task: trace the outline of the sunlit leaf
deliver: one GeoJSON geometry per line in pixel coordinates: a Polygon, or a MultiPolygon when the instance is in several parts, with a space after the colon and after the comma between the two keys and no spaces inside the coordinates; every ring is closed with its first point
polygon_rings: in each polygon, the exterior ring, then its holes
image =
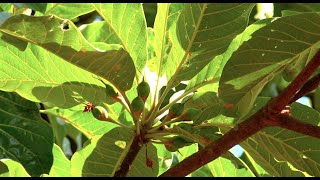
{"type": "MultiPolygon", "coordinates": [[[[83,37],[75,25],[70,21],[65,21],[54,16],[47,16],[35,17],[23,15],[16,15],[5,21],[0,27],[0,31],[13,37],[21,39],[23,41],[32,43],[38,45],[68,61],[84,69],[102,77],[108,80],[117,88],[122,91],[126,91],[131,87],[135,72],[134,64],[129,54],[119,45],[109,45],[105,44],[104,49],[99,49],[94,47],[87,41],[83,37]]],[[[20,48],[23,44],[19,42],[20,48]]],[[[35,57],[39,58],[36,53],[35,57]]]]}
{"type": "MultiPolygon", "coordinates": [[[[95,9],[103,18],[106,24],[109,29],[114,35],[125,50],[129,53],[133,60],[137,69],[142,72],[147,60],[147,29],[146,22],[143,11],[142,4],[140,3],[129,3],[131,4],[123,3],[116,4],[108,3],[96,3],[92,5],[95,9]]],[[[105,33],[104,38],[108,38],[107,37],[113,34],[105,33]]],[[[108,28],[103,28],[107,31],[108,33],[108,28]]]]}
{"type": "Polygon", "coordinates": [[[1,159],[0,162],[0,168],[1,174],[0,172],[0,177],[30,177],[30,176],[26,171],[25,169],[20,163],[10,159],[1,159]],[[2,168],[6,168],[3,166],[6,166],[7,170],[7,172],[3,172],[4,169],[2,168]]]}
{"type": "Polygon", "coordinates": [[[70,160],[67,159],[64,154],[62,150],[55,144],[54,145],[52,150],[53,156],[53,164],[49,173],[49,176],[60,177],[70,177],[71,175],[71,167],[70,160]]]}

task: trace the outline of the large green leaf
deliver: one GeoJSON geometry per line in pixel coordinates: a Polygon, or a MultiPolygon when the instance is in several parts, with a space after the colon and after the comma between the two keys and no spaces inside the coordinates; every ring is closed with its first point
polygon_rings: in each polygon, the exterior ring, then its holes
{"type": "Polygon", "coordinates": [[[170,29],[169,37],[172,42],[172,45],[167,62],[166,71],[167,77],[171,77],[175,73],[175,78],[171,79],[175,82],[183,80],[189,80],[199,72],[216,56],[223,53],[227,48],[233,39],[244,30],[247,25],[249,15],[252,9],[255,4],[218,4],[212,3],[208,4],[204,3],[198,4],[191,4],[185,4],[177,21],[177,23],[173,23],[170,29]]]}
{"type": "Polygon", "coordinates": [[[38,176],[44,173],[48,173],[53,162],[52,149],[54,139],[52,129],[40,116],[38,106],[34,103],[26,100],[19,96],[15,93],[11,93],[0,91],[0,120],[0,159],[8,158],[21,163],[26,169],[31,176],[38,176]]]}
{"type": "Polygon", "coordinates": [[[188,90],[202,84],[208,84],[210,81],[209,85],[204,86],[197,90],[198,91],[213,91],[217,92],[218,88],[218,83],[214,80],[219,77],[220,77],[224,66],[234,52],[235,51],[239,48],[241,44],[251,38],[252,33],[268,24],[272,21],[271,17],[270,19],[266,19],[258,21],[254,23],[249,26],[240,34],[235,37],[230,44],[227,50],[222,54],[217,56],[207,65],[194,77],[189,81],[186,90],[188,90]]]}
{"type": "Polygon", "coordinates": [[[35,17],[23,15],[15,15],[4,22],[0,27],[0,31],[4,33],[27,42],[30,42],[42,47],[68,61],[84,69],[102,77],[108,80],[117,88],[122,91],[125,91],[131,88],[135,72],[135,68],[132,60],[129,54],[119,45],[112,45],[104,44],[98,48],[93,47],[82,35],[75,25],[70,21],[60,19],[54,16],[49,16],[35,17]]]}
{"type": "Polygon", "coordinates": [[[172,163],[173,153],[167,150],[163,144],[154,144],[155,148],[156,146],[157,152],[159,163],[159,171],[158,175],[162,174],[163,173],[167,170],[168,170],[172,163]]]}
{"type": "MultiPolygon", "coordinates": [[[[319,176],[320,170],[320,161],[319,157],[320,145],[320,140],[316,138],[305,135],[277,127],[271,127],[261,131],[247,140],[241,143],[241,145],[256,161],[263,168],[271,175],[276,176],[297,176],[297,172],[293,171],[286,162],[288,162],[295,168],[312,176],[319,176]]],[[[291,106],[291,115],[296,118],[315,125],[320,125],[320,114],[315,110],[306,106],[294,102],[291,106]]],[[[250,114],[252,114],[268,102],[269,98],[258,98],[256,103],[250,114]]]]}
{"type": "Polygon", "coordinates": [[[103,84],[94,78],[93,74],[79,68],[42,49],[31,44],[28,45],[23,52],[17,48],[3,41],[0,41],[0,52],[8,52],[6,53],[1,53],[0,58],[1,63],[0,70],[0,89],[6,91],[14,91],[23,97],[32,101],[48,103],[50,105],[55,105],[64,108],[71,107],[80,103],[88,102],[98,103],[106,100],[105,89],[103,84]]]}
{"type": "MultiPolygon", "coordinates": [[[[102,136],[94,136],[87,145],[83,149],[79,151],[74,154],[71,160],[71,169],[72,175],[77,176],[113,176],[120,166],[126,154],[128,153],[130,145],[132,142],[133,136],[133,132],[123,128],[115,128],[110,131],[102,136]]],[[[128,173],[128,176],[156,176],[158,173],[158,169],[159,167],[157,154],[156,149],[152,144],[148,144],[148,156],[153,162],[153,167],[151,168],[146,166],[146,148],[145,144],[138,154],[131,167],[128,173]]]]}
{"type": "Polygon", "coordinates": [[[109,34],[108,30],[115,34],[115,36],[123,47],[131,56],[138,70],[142,72],[147,60],[147,29],[145,17],[143,12],[143,8],[141,3],[130,3],[132,4],[122,3],[117,4],[109,3],[102,3],[98,4],[92,4],[96,11],[101,15],[108,26],[109,27],[102,30],[106,30],[105,37],[113,34],[109,34]]]}
{"type": "Polygon", "coordinates": [[[316,25],[320,22],[318,13],[306,13],[297,15],[280,18],[253,33],[251,39],[243,43],[239,49],[234,53],[223,69],[219,86],[221,91],[220,96],[227,104],[231,104],[234,106],[228,109],[229,115],[236,116],[243,116],[251,109],[255,99],[266,83],[268,83],[275,75],[283,70],[288,64],[297,62],[308,61],[314,54],[319,45],[320,36],[319,32],[320,26],[316,25]]]}
{"type": "Polygon", "coordinates": [[[25,169],[20,163],[10,159],[1,159],[0,162],[0,177],[30,177],[30,176],[26,171],[25,169]]]}
{"type": "Polygon", "coordinates": [[[70,160],[67,159],[64,154],[62,150],[55,144],[54,145],[52,151],[54,157],[53,164],[49,173],[49,176],[60,177],[66,177],[71,176],[71,165],[70,160]]]}

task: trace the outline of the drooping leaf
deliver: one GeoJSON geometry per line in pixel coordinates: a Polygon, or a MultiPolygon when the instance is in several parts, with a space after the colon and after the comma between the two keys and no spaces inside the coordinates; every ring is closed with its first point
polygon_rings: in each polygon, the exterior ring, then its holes
{"type": "Polygon", "coordinates": [[[132,60],[129,54],[119,45],[110,45],[104,44],[104,50],[93,47],[89,42],[85,40],[80,32],[72,22],[68,20],[63,20],[53,16],[47,16],[35,17],[23,15],[16,15],[5,21],[0,27],[1,32],[19,39],[23,41],[32,43],[42,47],[65,60],[75,64],[75,65],[104,78],[113,84],[118,90],[125,91],[131,88],[135,72],[135,68],[132,60]]]}
{"type": "Polygon", "coordinates": [[[64,154],[62,150],[55,144],[54,145],[52,150],[53,156],[53,164],[49,173],[49,176],[58,177],[70,177],[71,175],[71,165],[70,160],[67,159],[64,154]]]}
{"type": "Polygon", "coordinates": [[[268,24],[272,21],[271,17],[270,19],[266,19],[258,21],[254,23],[249,26],[240,34],[235,37],[232,41],[227,49],[224,53],[213,58],[213,60],[207,65],[194,77],[189,81],[186,90],[188,90],[202,84],[207,84],[207,85],[196,90],[199,91],[212,91],[217,92],[218,90],[218,84],[216,80],[216,79],[220,77],[222,72],[223,68],[234,52],[235,51],[239,48],[241,44],[251,38],[252,33],[268,24]]]}
{"type": "Polygon", "coordinates": [[[288,65],[293,67],[297,63],[299,64],[310,60],[316,51],[319,45],[320,36],[318,23],[319,19],[319,15],[316,13],[306,13],[298,15],[280,18],[253,33],[252,38],[242,44],[239,49],[235,52],[225,66],[222,73],[219,85],[221,91],[220,96],[226,104],[233,104],[233,107],[228,110],[228,115],[240,117],[244,115],[252,108],[254,101],[266,83],[267,83],[277,74],[285,69],[288,65]]]}
{"type": "MultiPolygon", "coordinates": [[[[98,13],[102,16],[108,27],[111,32],[114,33],[120,43],[123,47],[130,55],[135,64],[135,66],[141,73],[147,61],[147,29],[145,17],[143,12],[143,8],[141,3],[133,3],[129,4],[125,3],[116,4],[108,3],[94,3],[92,5],[98,13]]],[[[106,33],[105,38],[112,34],[106,33]]]]}
{"type": "Polygon", "coordinates": [[[168,78],[170,78],[174,73],[176,77],[171,80],[175,82],[183,80],[189,80],[199,72],[216,56],[223,53],[227,48],[233,39],[244,30],[247,25],[249,15],[252,9],[255,4],[251,4],[247,3],[243,4],[218,4],[212,3],[208,4],[204,3],[198,4],[190,4],[185,4],[177,21],[177,23],[173,23],[170,29],[169,37],[172,44],[171,50],[168,56],[166,72],[168,78]]]}
{"type": "Polygon", "coordinates": [[[0,162],[0,177],[30,177],[30,176],[25,169],[20,163],[10,159],[1,159],[0,162]],[[7,170],[3,169],[6,168],[7,168],[7,170]]]}
{"type": "Polygon", "coordinates": [[[48,173],[53,162],[52,149],[54,139],[52,129],[40,116],[39,111],[39,107],[34,103],[26,100],[19,96],[15,93],[11,93],[0,91],[0,105],[1,109],[0,118],[0,159],[7,158],[11,159],[20,163],[24,166],[27,172],[32,176],[38,176],[44,173],[48,173]]]}
{"type": "MultiPolygon", "coordinates": [[[[133,132],[126,129],[120,128],[115,128],[110,131],[102,136],[94,136],[87,145],[83,149],[79,151],[74,154],[71,160],[71,171],[73,176],[113,176],[120,166],[124,157],[128,152],[131,143],[133,138],[133,132]]],[[[146,151],[145,146],[140,150],[130,169],[128,173],[129,176],[156,176],[158,173],[158,159],[155,146],[148,144],[148,154],[149,158],[153,161],[153,168],[147,167],[145,163],[146,163],[146,151]]]]}

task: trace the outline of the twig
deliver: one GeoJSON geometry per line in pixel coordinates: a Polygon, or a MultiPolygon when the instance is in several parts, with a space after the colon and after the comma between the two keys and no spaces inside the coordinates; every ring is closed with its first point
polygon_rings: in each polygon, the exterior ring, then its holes
{"type": "Polygon", "coordinates": [[[275,125],[286,129],[301,133],[302,134],[308,135],[313,137],[320,138],[320,127],[318,126],[312,125],[312,124],[301,121],[293,117],[287,115],[281,114],[280,113],[277,117],[276,121],[274,121],[275,125]]]}

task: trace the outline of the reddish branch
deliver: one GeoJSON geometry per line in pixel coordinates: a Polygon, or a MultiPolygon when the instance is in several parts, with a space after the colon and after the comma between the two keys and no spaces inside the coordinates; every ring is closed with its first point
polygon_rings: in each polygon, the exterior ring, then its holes
{"type": "Polygon", "coordinates": [[[279,116],[278,114],[276,121],[274,121],[275,125],[289,130],[297,132],[303,134],[318,138],[320,138],[320,128],[319,126],[315,126],[311,124],[301,121],[293,117],[286,115],[280,114],[279,116]]]}
{"type": "Polygon", "coordinates": [[[246,120],[237,125],[216,141],[210,144],[203,149],[185,159],[161,175],[162,177],[169,176],[185,176],[217,158],[225,152],[235,145],[240,143],[264,128],[270,126],[278,126],[301,133],[315,137],[319,137],[320,128],[307,123],[305,123],[282,114],[281,112],[291,101],[295,97],[297,93],[316,70],[320,64],[320,50],[308,64],[290,84],[285,90],[280,93],[280,95],[269,101],[267,105],[246,120]]]}
{"type": "Polygon", "coordinates": [[[320,82],[320,74],[318,74],[312,78],[306,83],[304,85],[301,89],[294,97],[290,102],[289,104],[293,103],[294,102],[300,98],[301,97],[308,94],[314,90],[319,86],[320,82]]]}
{"type": "Polygon", "coordinates": [[[142,143],[143,144],[141,140],[141,136],[140,135],[136,135],[133,140],[133,141],[130,146],[129,151],[122,162],[119,170],[115,172],[114,177],[125,177],[127,174],[134,160],[142,147],[142,143]]]}

